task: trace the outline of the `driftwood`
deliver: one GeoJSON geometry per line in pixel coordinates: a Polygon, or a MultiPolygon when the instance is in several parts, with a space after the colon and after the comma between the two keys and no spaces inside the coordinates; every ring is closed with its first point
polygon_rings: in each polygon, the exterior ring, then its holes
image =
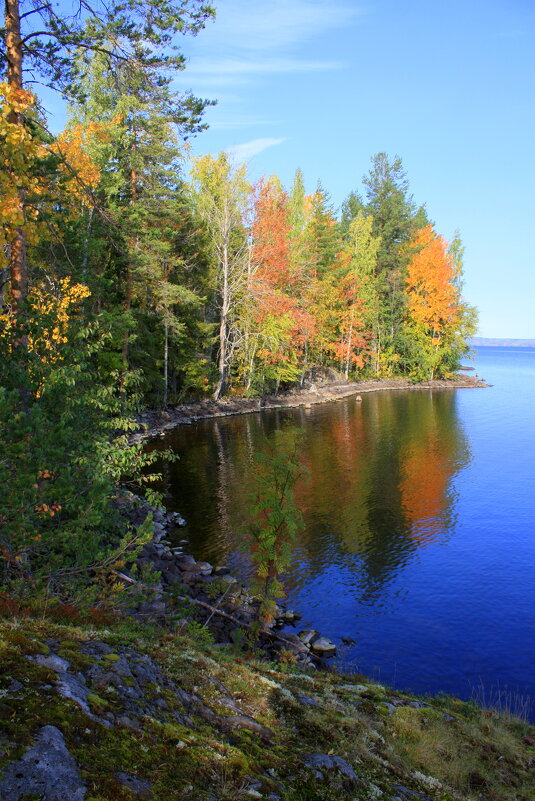
{"type": "MultiPolygon", "coordinates": [[[[213,615],[218,615],[226,619],[240,627],[252,630],[251,624],[241,620],[207,603],[188,596],[175,596],[177,600],[185,602],[190,602],[207,610],[213,615]]],[[[298,644],[291,641],[271,630],[265,628],[261,633],[266,636],[284,644],[294,650],[298,644]]],[[[303,644],[301,652],[308,652],[308,649],[303,644]]]]}

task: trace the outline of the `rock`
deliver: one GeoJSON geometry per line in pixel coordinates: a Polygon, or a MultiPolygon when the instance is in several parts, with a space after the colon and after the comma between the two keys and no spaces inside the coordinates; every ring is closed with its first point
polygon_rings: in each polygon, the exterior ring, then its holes
{"type": "Polygon", "coordinates": [[[182,554],[184,555],[177,556],[175,562],[179,566],[181,570],[186,571],[193,569],[196,565],[196,561],[193,556],[186,554],[182,554]]]}
{"type": "Polygon", "coordinates": [[[30,658],[41,666],[49,668],[59,673],[66,672],[70,666],[69,662],[55,654],[45,655],[38,655],[30,658]]]}
{"type": "Polygon", "coordinates": [[[146,792],[150,790],[152,786],[152,783],[140,779],[126,772],[119,772],[114,776],[119,782],[137,794],[146,792]]]}
{"type": "Polygon", "coordinates": [[[428,796],[424,794],[410,789],[402,785],[393,785],[392,789],[399,793],[403,798],[417,798],[422,800],[420,801],[431,801],[428,796]]]}
{"type": "Polygon", "coordinates": [[[314,771],[317,778],[323,779],[325,775],[320,771],[327,770],[335,770],[355,783],[362,783],[348,762],[341,757],[318,753],[306,755],[303,759],[304,765],[314,771]]]}
{"type": "Polygon", "coordinates": [[[127,715],[123,715],[118,717],[116,723],[140,732],[140,726],[139,721],[134,720],[127,715]]]}
{"type": "Polygon", "coordinates": [[[286,610],[280,615],[281,619],[285,622],[293,622],[301,619],[301,615],[293,610],[286,610]]]}
{"type": "Polygon", "coordinates": [[[336,646],[332,641],[325,637],[320,637],[319,639],[315,640],[311,643],[311,649],[316,655],[321,656],[327,658],[334,656],[336,653],[336,646]]]}
{"type": "Polygon", "coordinates": [[[315,639],[319,638],[320,634],[317,630],[303,630],[298,633],[299,638],[303,644],[309,646],[315,639]]]}
{"type": "Polygon", "coordinates": [[[63,735],[55,726],[47,725],[39,731],[34,746],[29,749],[21,759],[6,766],[3,770],[0,786],[0,801],[18,801],[27,796],[41,798],[45,801],[83,801],[86,794],[86,787],[81,780],[75,760],[67,749],[63,735]]]}
{"type": "Polygon", "coordinates": [[[154,601],[147,604],[143,607],[145,614],[158,615],[165,614],[167,610],[166,605],[164,601],[154,601]]]}
{"type": "Polygon", "coordinates": [[[304,706],[319,706],[319,702],[315,699],[298,692],[295,692],[295,698],[304,706]]]}
{"type": "Polygon", "coordinates": [[[232,585],[234,584],[239,585],[239,583],[237,579],[233,576],[227,573],[228,574],[221,575],[220,577],[222,582],[227,583],[232,585]]]}
{"type": "Polygon", "coordinates": [[[341,637],[341,642],[345,645],[351,646],[356,644],[356,642],[353,638],[349,637],[341,637]]]}
{"type": "Polygon", "coordinates": [[[197,568],[201,570],[200,571],[202,575],[211,575],[213,569],[211,564],[207,562],[203,561],[199,561],[201,562],[197,562],[197,568]]]}
{"type": "Polygon", "coordinates": [[[291,632],[284,632],[283,636],[285,641],[289,644],[289,647],[302,653],[308,653],[308,650],[304,644],[297,635],[291,632]]]}

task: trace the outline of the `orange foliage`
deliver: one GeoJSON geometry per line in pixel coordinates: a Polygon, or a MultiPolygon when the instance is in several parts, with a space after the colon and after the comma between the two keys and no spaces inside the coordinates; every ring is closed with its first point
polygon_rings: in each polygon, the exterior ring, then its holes
{"type": "Polygon", "coordinates": [[[417,232],[411,244],[415,252],[408,266],[407,287],[409,317],[422,332],[431,334],[434,344],[438,343],[448,326],[454,322],[459,310],[458,290],[455,284],[457,273],[452,256],[447,253],[447,243],[443,238],[435,233],[432,226],[429,225],[417,232]]]}
{"type": "Polygon", "coordinates": [[[36,97],[28,91],[13,88],[5,82],[0,84],[0,268],[6,265],[7,254],[16,230],[24,227],[27,244],[37,244],[44,226],[39,222],[45,201],[51,209],[59,202],[65,215],[71,205],[74,214],[73,200],[79,200],[84,197],[88,188],[93,188],[99,183],[99,172],[88,155],[87,146],[90,139],[104,135],[99,126],[91,124],[84,130],[77,126],[65,132],[50,145],[35,135],[35,126],[28,123],[35,115],[36,97]],[[57,171],[44,173],[39,167],[39,162],[52,153],[60,158],[57,171]],[[69,184],[68,191],[58,186],[57,177],[68,180],[69,184]],[[13,119],[14,112],[18,118],[13,119]]]}

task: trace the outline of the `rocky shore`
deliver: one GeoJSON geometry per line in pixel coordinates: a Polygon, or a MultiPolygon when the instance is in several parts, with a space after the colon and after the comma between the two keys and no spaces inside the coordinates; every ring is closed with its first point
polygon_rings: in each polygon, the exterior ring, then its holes
{"type": "Polygon", "coordinates": [[[167,801],[171,798],[192,801],[368,801],[378,799],[394,801],[531,801],[535,763],[535,729],[520,720],[449,697],[421,698],[383,686],[360,675],[345,675],[328,668],[324,658],[335,646],[315,631],[283,632],[279,626],[298,620],[299,614],[281,607],[273,627],[257,628],[258,603],[225,567],[198,561],[185,552],[186,539],[173,547],[170,536],[186,524],[180,516],[155,509],[125,490],[116,501],[134,525],[153,514],[154,536],[135,561],[126,562],[116,578],[124,584],[123,613],[102,623],[97,617],[84,623],[51,619],[45,608],[39,615],[0,617],[0,801],[167,801]]]}
{"type": "Polygon", "coordinates": [[[251,595],[249,589],[231,574],[228,567],[197,560],[186,552],[188,541],[183,538],[173,545],[176,529],[186,525],[186,521],[177,513],[170,513],[151,507],[142,499],[128,492],[122,492],[118,504],[134,524],[139,525],[149,513],[153,516],[154,537],[143,549],[135,564],[131,564],[118,576],[130,590],[130,598],[140,597],[125,612],[129,615],[145,618],[153,618],[162,624],[170,620],[185,628],[191,618],[208,629],[216,642],[229,644],[238,641],[254,641],[255,648],[268,659],[278,659],[284,653],[298,665],[326,669],[325,659],[336,656],[336,644],[316,630],[306,629],[297,633],[280,630],[287,625],[294,626],[302,615],[282,604],[278,607],[273,622],[260,624],[259,617],[260,600],[251,595]],[[134,576],[147,570],[157,576],[156,582],[148,587],[143,581],[130,578],[129,569],[134,576]]]}
{"type": "Polygon", "coordinates": [[[489,387],[487,383],[476,375],[459,374],[453,378],[414,383],[402,378],[372,379],[367,381],[349,382],[338,380],[326,380],[322,375],[315,381],[310,381],[301,389],[255,398],[232,396],[217,401],[206,400],[183,404],[161,411],[147,410],[139,416],[141,430],[132,436],[131,441],[138,442],[158,435],[179,425],[186,425],[208,418],[255,413],[270,409],[304,407],[340,400],[349,397],[377,391],[424,390],[439,390],[489,387]]]}

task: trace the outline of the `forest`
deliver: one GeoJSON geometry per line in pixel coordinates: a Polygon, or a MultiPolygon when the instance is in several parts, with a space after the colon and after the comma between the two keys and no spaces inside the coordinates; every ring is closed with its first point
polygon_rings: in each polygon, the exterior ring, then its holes
{"type": "Polygon", "coordinates": [[[58,564],[91,563],[101,555],[112,487],[129,474],[150,485],[149,456],[127,442],[137,412],[198,398],[273,393],[301,383],[313,368],[332,368],[347,379],[401,375],[414,381],[452,376],[468,349],[467,338],[475,332],[476,312],[462,299],[463,245],[457,233],[449,244],[436,230],[424,206],[415,204],[400,157],[376,153],[363,179],[364,193],[351,192],[338,213],[321,182],[308,194],[299,168],[289,188],[273,174],[252,185],[244,165],[233,163],[227,153],[191,157],[188,139],[202,135],[204,109],[214,102],[173,90],[173,77],[186,66],[176,38],[197,35],[216,12],[200,0],[82,4],[60,13],[48,0],[7,0],[1,65],[0,170],[0,482],[7,488],[0,505],[3,556],[12,567],[35,556],[35,566],[55,563],[46,534],[54,530],[58,564]],[[46,110],[34,91],[35,83],[54,88],[68,105],[67,124],[60,134],[50,133],[46,110]]]}

